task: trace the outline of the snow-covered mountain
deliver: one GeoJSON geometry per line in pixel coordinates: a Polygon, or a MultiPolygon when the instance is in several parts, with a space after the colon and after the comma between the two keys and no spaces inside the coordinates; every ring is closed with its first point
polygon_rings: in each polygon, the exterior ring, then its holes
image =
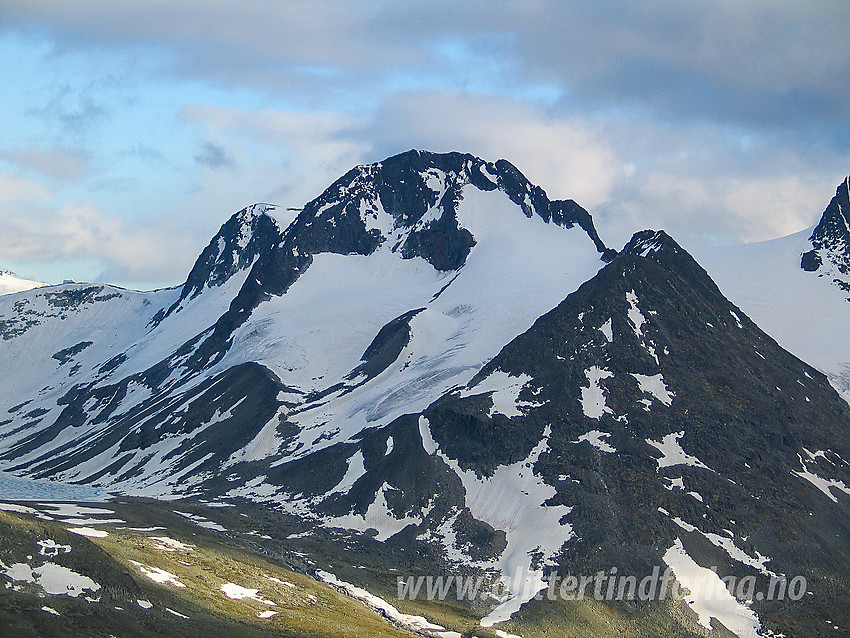
{"type": "Polygon", "coordinates": [[[46,286],[47,284],[41,282],[25,279],[8,270],[0,269],[0,295],[10,294],[24,291],[46,286]]]}
{"type": "Polygon", "coordinates": [[[182,288],[140,294],[104,286],[65,285],[0,302],[3,365],[8,369],[26,362],[42,362],[0,380],[0,410],[8,413],[2,437],[7,464],[32,474],[117,487],[129,493],[168,494],[187,490],[225,468],[261,461],[268,466],[308,455],[428,404],[448,389],[465,383],[506,343],[597,271],[612,254],[599,240],[588,213],[572,201],[551,201],[507,162],[488,163],[466,155],[410,152],[378,164],[352,170],[296,215],[263,204],[250,207],[228,221],[199,258],[182,288]]]}
{"type": "MultiPolygon", "coordinates": [[[[214,499],[298,521],[304,551],[345,552],[349,562],[374,560],[427,574],[465,569],[511,585],[499,597],[468,603],[486,627],[520,614],[546,616],[548,603],[532,600],[553,571],[588,574],[618,565],[623,573],[647,573],[663,562],[683,581],[711,565],[735,577],[805,574],[814,589],[799,617],[850,623],[850,613],[832,610],[849,588],[850,409],[829,383],[841,388],[841,326],[847,326],[846,247],[847,181],[814,232],[768,246],[705,255],[718,286],[690,254],[660,230],[639,232],[619,254],[604,245],[589,213],[572,200],[551,200],[506,160],[490,163],[469,155],[410,152],[350,171],[302,209],[256,204],[234,215],[204,249],[182,287],[138,293],[103,285],[71,284],[0,298],[0,369],[15,371],[0,377],[0,461],[3,469],[141,496],[214,499]],[[812,318],[801,330],[781,292],[781,282],[812,318]]],[[[779,602],[730,599],[714,606],[695,599],[680,609],[661,609],[678,635],[812,635],[779,602]]]]}

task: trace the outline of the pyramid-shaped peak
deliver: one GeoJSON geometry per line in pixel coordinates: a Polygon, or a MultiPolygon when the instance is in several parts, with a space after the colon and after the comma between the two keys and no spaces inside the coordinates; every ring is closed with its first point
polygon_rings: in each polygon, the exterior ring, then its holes
{"type": "Polygon", "coordinates": [[[687,282],[689,286],[701,289],[705,295],[712,296],[720,295],[718,288],[706,271],[694,258],[690,253],[679,245],[672,237],[662,230],[644,230],[634,234],[630,240],[619,254],[615,261],[624,260],[629,270],[637,269],[642,271],[646,268],[633,263],[628,265],[628,260],[649,261],[654,262],[663,270],[679,279],[687,282]]]}
{"type": "Polygon", "coordinates": [[[634,234],[622,251],[625,254],[639,255],[645,257],[650,255],[662,253],[666,251],[680,252],[683,249],[664,231],[647,229],[634,234]]]}

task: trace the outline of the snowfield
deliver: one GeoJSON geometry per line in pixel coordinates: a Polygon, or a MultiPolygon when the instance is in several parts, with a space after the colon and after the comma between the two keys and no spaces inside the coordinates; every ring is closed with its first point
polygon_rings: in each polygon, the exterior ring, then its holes
{"type": "Polygon", "coordinates": [[[7,270],[0,269],[0,295],[12,294],[29,290],[36,288],[47,286],[48,284],[36,281],[25,279],[7,270]]]}

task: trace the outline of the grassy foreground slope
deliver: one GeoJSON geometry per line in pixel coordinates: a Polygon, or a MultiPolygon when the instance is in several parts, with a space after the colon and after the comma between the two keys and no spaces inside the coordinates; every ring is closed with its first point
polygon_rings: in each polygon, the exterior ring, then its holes
{"type": "Polygon", "coordinates": [[[15,575],[0,579],[0,636],[185,636],[194,635],[248,637],[271,636],[372,637],[393,638],[412,635],[390,624],[375,612],[332,587],[263,559],[219,544],[205,534],[179,539],[167,529],[139,531],[100,525],[91,528],[109,535],[92,539],[65,530],[65,526],[18,513],[0,512],[0,572],[15,575]],[[80,589],[91,581],[97,583],[98,589],[80,589]],[[56,566],[43,577],[45,564],[56,566]],[[69,592],[49,594],[63,587],[69,592]]]}
{"type": "Polygon", "coordinates": [[[482,613],[459,601],[396,600],[394,583],[405,560],[372,539],[299,532],[286,520],[262,508],[210,507],[199,503],[122,499],[103,504],[0,503],[0,638],[59,637],[212,637],[397,638],[416,635],[443,638],[542,638],[546,636],[611,638],[690,638],[709,635],[681,602],[637,607],[607,605],[591,601],[533,601],[509,621],[487,629],[478,625],[482,613]],[[311,575],[325,570],[378,596],[404,614],[422,617],[425,629],[402,623],[311,575]],[[429,622],[446,630],[427,629],[429,622]]]}

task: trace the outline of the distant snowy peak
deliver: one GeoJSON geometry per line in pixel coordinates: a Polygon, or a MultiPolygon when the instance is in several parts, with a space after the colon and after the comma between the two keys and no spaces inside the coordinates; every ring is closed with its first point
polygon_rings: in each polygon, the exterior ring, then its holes
{"type": "Polygon", "coordinates": [[[47,286],[48,284],[41,282],[25,279],[8,270],[0,269],[0,295],[10,294],[47,286]]]}
{"type": "Polygon", "coordinates": [[[809,239],[813,248],[802,256],[801,265],[804,270],[818,273],[834,278],[834,282],[850,293],[850,176],[838,188],[809,239]]]}
{"type": "Polygon", "coordinates": [[[369,255],[382,248],[407,259],[421,257],[439,271],[458,270],[480,239],[472,231],[493,224],[497,215],[513,215],[513,205],[480,211],[480,206],[464,205],[464,198],[475,192],[501,191],[515,207],[515,214],[567,229],[577,225],[586,233],[604,260],[609,261],[616,253],[605,246],[595,228],[590,214],[573,200],[550,200],[542,188],[534,185],[507,160],[488,162],[474,156],[455,152],[441,154],[412,150],[371,165],[354,167],[301,209],[282,209],[266,204],[256,204],[240,211],[227,221],[198,258],[181,292],[180,298],[159,320],[198,296],[205,289],[218,287],[241,272],[246,278],[234,311],[243,315],[270,295],[281,295],[310,265],[314,254],[369,255]]]}

